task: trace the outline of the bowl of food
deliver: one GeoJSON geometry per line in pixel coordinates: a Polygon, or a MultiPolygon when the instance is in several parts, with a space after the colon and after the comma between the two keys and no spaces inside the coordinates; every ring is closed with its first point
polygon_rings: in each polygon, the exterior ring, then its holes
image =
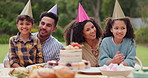
{"type": "Polygon", "coordinates": [[[103,75],[110,76],[122,76],[126,77],[131,73],[130,69],[129,71],[109,71],[101,70],[101,72],[103,75]]]}
{"type": "Polygon", "coordinates": [[[100,68],[100,70],[103,75],[110,76],[122,76],[126,77],[131,73],[134,68],[127,66],[119,65],[115,64],[111,64],[108,66],[104,65],[104,66],[100,68]]]}
{"type": "Polygon", "coordinates": [[[148,76],[148,69],[145,69],[141,70],[137,70],[133,71],[133,74],[134,78],[147,78],[148,76]]]}

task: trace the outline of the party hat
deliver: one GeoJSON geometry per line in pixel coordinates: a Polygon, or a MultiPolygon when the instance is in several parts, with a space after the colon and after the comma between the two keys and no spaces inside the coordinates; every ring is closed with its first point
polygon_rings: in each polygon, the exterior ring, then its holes
{"type": "Polygon", "coordinates": [[[55,14],[56,16],[57,14],[57,4],[53,6],[48,12],[51,12],[55,14]]]}
{"type": "Polygon", "coordinates": [[[78,13],[77,17],[76,22],[82,22],[86,20],[90,20],[90,19],[87,15],[81,4],[79,2],[78,13]]]}
{"type": "Polygon", "coordinates": [[[121,8],[119,3],[118,0],[116,0],[114,8],[113,14],[112,18],[114,19],[118,19],[125,18],[125,16],[122,10],[122,8],[121,8]]]}
{"type": "Polygon", "coordinates": [[[23,10],[20,15],[27,15],[31,17],[33,17],[32,12],[31,1],[29,0],[23,10]]]}

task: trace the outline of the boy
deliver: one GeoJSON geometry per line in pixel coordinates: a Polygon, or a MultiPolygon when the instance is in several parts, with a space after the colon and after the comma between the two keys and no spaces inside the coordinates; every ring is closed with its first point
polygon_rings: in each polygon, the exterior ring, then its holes
{"type": "MultiPolygon", "coordinates": [[[[10,39],[9,44],[9,58],[10,66],[14,68],[17,67],[26,67],[26,66],[38,63],[43,63],[43,56],[41,50],[41,46],[40,41],[37,37],[33,37],[30,32],[33,27],[34,27],[33,20],[32,16],[31,16],[28,14],[24,14],[20,13],[22,14],[18,16],[16,22],[17,24],[16,25],[19,31],[16,36],[12,36],[10,39]]],[[[28,13],[27,11],[26,13],[28,13]]],[[[32,11],[31,12],[32,14],[32,11]]]]}

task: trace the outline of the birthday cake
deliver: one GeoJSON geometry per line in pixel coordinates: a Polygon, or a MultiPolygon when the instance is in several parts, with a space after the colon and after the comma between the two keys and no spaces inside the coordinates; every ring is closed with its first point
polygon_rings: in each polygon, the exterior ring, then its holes
{"type": "Polygon", "coordinates": [[[47,62],[48,66],[48,67],[52,68],[54,66],[61,65],[59,66],[63,65],[61,66],[66,66],[73,70],[79,70],[86,69],[90,67],[90,62],[85,60],[82,60],[82,51],[81,46],[77,43],[73,43],[73,44],[66,46],[64,49],[60,50],[60,60],[58,61],[49,61],[47,62]]]}

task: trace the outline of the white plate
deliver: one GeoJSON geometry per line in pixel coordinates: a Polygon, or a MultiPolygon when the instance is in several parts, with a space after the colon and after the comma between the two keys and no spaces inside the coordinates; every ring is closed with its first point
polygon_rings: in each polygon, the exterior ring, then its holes
{"type": "Polygon", "coordinates": [[[47,63],[39,63],[41,64],[36,64],[30,65],[26,67],[29,71],[30,70],[34,69],[33,66],[38,66],[39,65],[43,66],[47,63]]]}
{"type": "Polygon", "coordinates": [[[90,67],[89,69],[85,69],[78,72],[87,73],[101,73],[100,68],[101,67],[90,67]]]}

